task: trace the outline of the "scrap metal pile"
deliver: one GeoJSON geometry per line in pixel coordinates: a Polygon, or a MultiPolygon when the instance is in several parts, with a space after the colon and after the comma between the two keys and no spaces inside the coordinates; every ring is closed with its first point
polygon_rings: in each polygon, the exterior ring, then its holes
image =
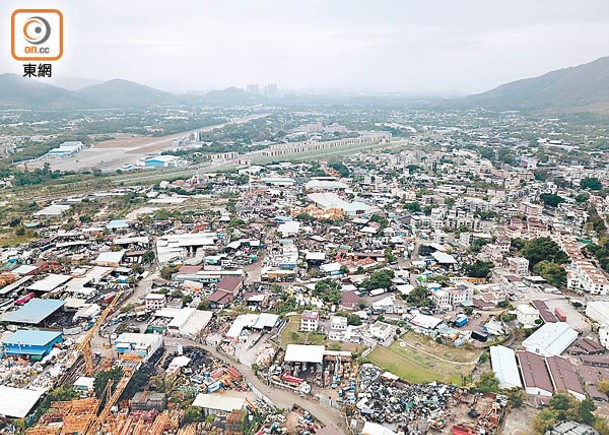
{"type": "Polygon", "coordinates": [[[360,373],[360,387],[358,391],[357,407],[362,417],[369,421],[394,427],[396,429],[403,429],[405,433],[425,432],[429,428],[442,429],[447,421],[447,409],[458,404],[462,390],[453,385],[432,383],[428,384],[409,384],[401,381],[396,377],[388,373],[382,373],[379,368],[370,364],[363,364],[360,373]]]}

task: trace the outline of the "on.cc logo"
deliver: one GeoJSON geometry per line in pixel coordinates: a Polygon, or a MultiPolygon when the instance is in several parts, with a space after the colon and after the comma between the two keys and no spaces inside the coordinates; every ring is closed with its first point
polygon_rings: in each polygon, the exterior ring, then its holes
{"type": "Polygon", "coordinates": [[[51,29],[50,25],[48,21],[42,17],[39,16],[35,16],[28,19],[25,24],[23,28],[23,33],[26,40],[28,42],[31,44],[38,45],[45,43],[51,35],[51,29]]]}

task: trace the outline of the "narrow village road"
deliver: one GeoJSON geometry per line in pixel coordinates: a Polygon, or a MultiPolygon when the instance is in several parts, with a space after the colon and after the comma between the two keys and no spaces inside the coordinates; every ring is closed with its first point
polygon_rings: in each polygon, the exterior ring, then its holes
{"type": "Polygon", "coordinates": [[[285,409],[290,409],[295,403],[312,414],[316,418],[325,426],[331,429],[334,429],[335,433],[341,433],[345,434],[349,433],[345,426],[343,414],[340,410],[323,405],[319,402],[302,398],[288,390],[278,389],[269,387],[256,376],[250,367],[235,361],[219,353],[213,348],[192,340],[181,338],[173,338],[165,337],[165,347],[176,347],[177,343],[183,346],[192,346],[204,349],[215,357],[236,368],[250,381],[252,385],[271,400],[277,407],[285,409]]]}

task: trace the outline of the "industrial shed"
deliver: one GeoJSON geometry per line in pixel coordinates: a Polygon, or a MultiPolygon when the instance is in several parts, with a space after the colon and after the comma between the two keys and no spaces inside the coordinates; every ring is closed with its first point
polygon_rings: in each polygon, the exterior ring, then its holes
{"type": "Polygon", "coordinates": [[[44,391],[40,391],[9,387],[0,385],[0,415],[2,415],[13,418],[22,418],[26,417],[39,400],[44,393],[44,391]]]}
{"type": "Polygon", "coordinates": [[[522,343],[526,350],[543,356],[553,356],[562,354],[578,337],[578,333],[566,323],[561,322],[555,323],[546,323],[525,340],[522,343]]]}
{"type": "Polygon", "coordinates": [[[515,388],[522,388],[522,384],[519,373],[514,351],[504,346],[490,346],[491,365],[494,373],[500,384],[500,388],[504,389],[515,388]]]}
{"type": "Polygon", "coordinates": [[[28,357],[37,360],[41,359],[50,352],[54,345],[62,341],[62,333],[57,331],[27,330],[18,330],[8,338],[2,342],[5,354],[11,356],[15,356],[28,357]]]}
{"type": "Polygon", "coordinates": [[[308,345],[288,344],[286,351],[284,361],[292,363],[304,363],[321,364],[323,361],[325,346],[321,345],[308,345]]]}
{"type": "Polygon", "coordinates": [[[545,360],[542,356],[526,351],[521,351],[516,354],[524,383],[525,391],[530,395],[551,396],[553,392],[553,385],[545,364],[545,360]]]}
{"type": "Polygon", "coordinates": [[[21,324],[30,324],[32,325],[39,324],[58,310],[64,305],[64,300],[44,299],[32,299],[18,310],[4,313],[0,317],[0,322],[16,323],[21,324]]]}
{"type": "Polygon", "coordinates": [[[50,274],[40,280],[35,282],[27,287],[28,291],[31,291],[43,293],[47,293],[59,288],[61,286],[69,281],[72,277],[68,275],[50,274]]]}

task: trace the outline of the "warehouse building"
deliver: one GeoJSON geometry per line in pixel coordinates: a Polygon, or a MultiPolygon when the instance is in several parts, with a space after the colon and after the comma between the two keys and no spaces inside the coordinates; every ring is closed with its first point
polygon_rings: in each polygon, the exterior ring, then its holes
{"type": "Polygon", "coordinates": [[[211,415],[226,415],[234,411],[240,411],[245,410],[246,402],[245,396],[237,397],[232,397],[215,394],[207,394],[199,393],[191,406],[199,407],[202,409],[202,413],[206,416],[211,415]]]}
{"type": "Polygon", "coordinates": [[[45,390],[34,390],[9,387],[0,385],[0,415],[12,418],[25,418],[39,401],[45,390]]]}
{"type": "Polygon", "coordinates": [[[605,301],[593,301],[587,303],[585,314],[592,320],[600,324],[609,323],[609,302],[605,301]]]}
{"type": "Polygon", "coordinates": [[[325,346],[321,345],[309,345],[289,344],[286,349],[284,360],[284,362],[289,363],[319,364],[322,364],[325,350],[325,346]]]}
{"type": "Polygon", "coordinates": [[[545,361],[542,356],[526,351],[521,351],[516,353],[516,357],[518,361],[525,390],[529,395],[551,396],[553,392],[553,384],[546,368],[545,361]]]}
{"type": "Polygon", "coordinates": [[[522,384],[519,373],[514,351],[504,346],[492,346],[490,349],[491,365],[496,378],[497,378],[502,389],[518,388],[522,388],[522,384]]]}
{"type": "Polygon", "coordinates": [[[567,391],[579,400],[583,400],[587,397],[583,386],[580,381],[573,365],[568,359],[556,356],[546,358],[546,364],[554,387],[554,391],[567,391]]]}
{"type": "Polygon", "coordinates": [[[14,311],[3,313],[0,317],[0,322],[5,322],[15,324],[19,324],[36,325],[41,323],[61,308],[66,303],[62,300],[46,299],[32,299],[19,309],[14,311]]]}
{"type": "Polygon", "coordinates": [[[2,342],[5,355],[11,356],[24,357],[34,360],[39,360],[51,352],[54,345],[62,342],[62,333],[55,331],[25,330],[18,330],[8,338],[2,342]]]}
{"type": "Polygon", "coordinates": [[[526,339],[522,343],[526,350],[543,356],[553,356],[562,354],[578,337],[578,333],[566,323],[561,322],[555,323],[546,323],[526,339]]]}
{"type": "Polygon", "coordinates": [[[72,277],[68,275],[50,274],[40,280],[35,282],[29,286],[28,286],[27,290],[32,292],[41,293],[48,293],[53,291],[62,289],[64,286],[72,277]]]}

